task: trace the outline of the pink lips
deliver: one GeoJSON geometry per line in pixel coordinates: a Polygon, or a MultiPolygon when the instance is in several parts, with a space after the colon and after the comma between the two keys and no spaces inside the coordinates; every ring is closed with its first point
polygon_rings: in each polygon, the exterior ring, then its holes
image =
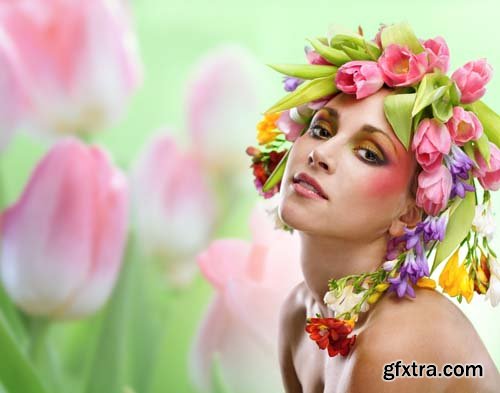
{"type": "Polygon", "coordinates": [[[329,200],[326,194],[323,190],[318,182],[312,177],[303,172],[298,172],[293,178],[293,182],[292,186],[297,193],[303,196],[315,199],[324,199],[329,200]],[[310,187],[303,185],[302,182],[303,182],[310,186],[310,187]]]}

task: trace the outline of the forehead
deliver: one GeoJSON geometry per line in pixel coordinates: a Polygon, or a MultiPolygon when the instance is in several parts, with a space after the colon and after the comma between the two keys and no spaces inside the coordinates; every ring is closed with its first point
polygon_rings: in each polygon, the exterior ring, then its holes
{"type": "Polygon", "coordinates": [[[339,114],[339,120],[345,119],[351,122],[357,120],[358,123],[369,124],[382,130],[389,134],[392,134],[397,140],[397,138],[390,124],[385,117],[384,108],[384,100],[386,96],[392,93],[392,90],[384,88],[371,95],[362,99],[356,99],[354,95],[342,93],[338,94],[329,101],[325,106],[331,108],[336,109],[339,114]]]}

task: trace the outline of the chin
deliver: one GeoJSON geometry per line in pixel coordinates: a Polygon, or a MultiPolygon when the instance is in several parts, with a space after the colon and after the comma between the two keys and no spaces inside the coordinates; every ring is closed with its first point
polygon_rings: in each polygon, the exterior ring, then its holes
{"type": "Polygon", "coordinates": [[[281,198],[278,210],[278,214],[280,218],[285,224],[298,231],[310,231],[318,228],[313,228],[312,224],[317,222],[314,216],[310,205],[307,205],[302,202],[294,195],[290,195],[290,194],[281,198]]]}

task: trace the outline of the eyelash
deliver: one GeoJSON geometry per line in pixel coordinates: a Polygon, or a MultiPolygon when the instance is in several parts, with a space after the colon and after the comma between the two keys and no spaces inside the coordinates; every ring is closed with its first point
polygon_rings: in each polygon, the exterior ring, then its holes
{"type": "MultiPolygon", "coordinates": [[[[385,160],[380,158],[374,151],[365,147],[360,147],[362,148],[356,148],[355,151],[362,150],[364,150],[370,152],[375,158],[375,160],[364,159],[364,161],[368,163],[370,165],[381,165],[385,163],[385,160]]],[[[315,130],[325,131],[328,135],[326,135],[330,137],[332,136],[330,132],[323,127],[317,124],[312,126],[311,126],[308,131],[308,132],[313,138],[318,139],[322,139],[324,138],[317,133],[316,134],[315,130]]]]}

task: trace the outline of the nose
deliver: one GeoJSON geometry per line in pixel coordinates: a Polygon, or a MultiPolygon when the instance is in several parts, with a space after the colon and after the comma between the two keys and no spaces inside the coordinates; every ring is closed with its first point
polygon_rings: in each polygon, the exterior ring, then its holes
{"type": "Polygon", "coordinates": [[[318,167],[327,172],[328,173],[333,173],[334,167],[332,160],[323,153],[322,150],[317,147],[313,148],[308,156],[308,165],[311,167],[318,167]]]}

